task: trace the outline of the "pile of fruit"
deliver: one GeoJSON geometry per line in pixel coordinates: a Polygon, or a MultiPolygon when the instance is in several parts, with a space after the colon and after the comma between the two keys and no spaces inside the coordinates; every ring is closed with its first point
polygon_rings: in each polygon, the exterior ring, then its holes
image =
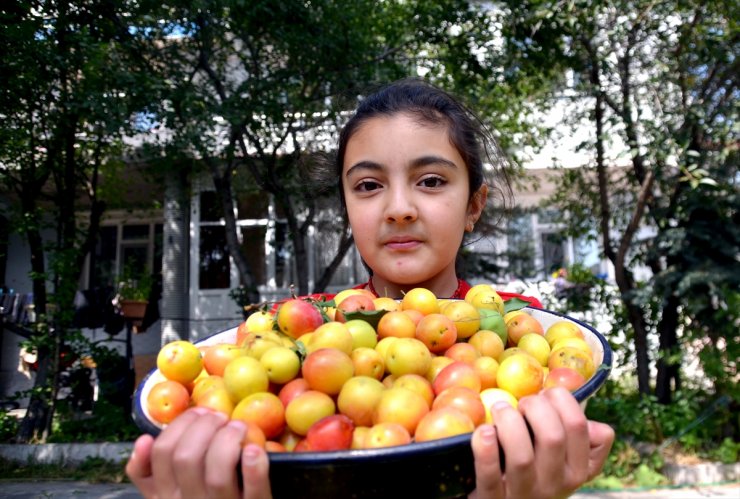
{"type": "Polygon", "coordinates": [[[526,303],[514,299],[505,303],[491,285],[475,285],[462,300],[439,299],[424,287],[411,290],[400,300],[374,297],[369,291],[352,289],[339,292],[332,301],[292,298],[280,303],[275,309],[256,312],[237,328],[236,342],[201,346],[185,341],[174,341],[162,347],[157,359],[159,381],[150,389],[144,405],[150,418],[164,426],[191,406],[206,407],[247,423],[246,442],[256,443],[273,452],[289,452],[376,448],[425,441],[471,432],[479,425],[493,420],[489,408],[500,399],[516,406],[519,399],[548,387],[562,386],[575,391],[595,373],[592,351],[577,323],[562,319],[544,329],[540,322],[523,308],[526,303]]]}

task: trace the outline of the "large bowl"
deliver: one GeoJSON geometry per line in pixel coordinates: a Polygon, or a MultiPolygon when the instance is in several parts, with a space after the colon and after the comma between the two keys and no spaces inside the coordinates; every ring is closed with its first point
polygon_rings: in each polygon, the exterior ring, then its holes
{"type": "MultiPolygon", "coordinates": [[[[475,475],[472,451],[470,445],[471,433],[432,441],[378,449],[321,452],[289,453],[269,453],[272,492],[275,498],[372,498],[404,497],[441,498],[465,496],[475,488],[475,475]]],[[[578,325],[591,348],[597,368],[594,375],[573,394],[584,408],[587,402],[606,381],[612,366],[611,348],[603,335],[590,326],[570,317],[551,311],[527,307],[527,312],[539,320],[546,330],[554,322],[565,319],[578,325]]],[[[134,395],[134,420],[142,431],[156,436],[163,427],[148,416],[145,401],[152,386],[165,379],[155,368],[141,381],[134,395]]],[[[237,327],[207,337],[196,344],[203,346],[235,341],[237,327]]]]}

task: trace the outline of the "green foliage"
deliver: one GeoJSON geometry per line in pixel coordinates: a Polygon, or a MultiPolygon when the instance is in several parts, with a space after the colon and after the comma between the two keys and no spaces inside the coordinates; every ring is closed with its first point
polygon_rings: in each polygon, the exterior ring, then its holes
{"type": "Polygon", "coordinates": [[[644,463],[642,463],[634,470],[633,474],[635,485],[642,487],[653,487],[661,485],[666,485],[670,482],[666,477],[655,470],[655,469],[644,463]]]}
{"type": "Polygon", "coordinates": [[[16,436],[19,424],[18,418],[7,411],[3,410],[0,413],[0,442],[4,443],[13,441],[14,437],[16,436]]]}
{"type": "Polygon", "coordinates": [[[548,206],[560,209],[565,235],[595,237],[616,269],[619,286],[634,337],[640,389],[646,394],[652,388],[667,401],[671,388],[671,376],[662,376],[659,381],[646,380],[656,359],[662,359],[658,370],[687,362],[680,353],[701,342],[701,363],[717,395],[729,393],[738,400],[733,375],[737,370],[739,336],[737,294],[740,288],[738,203],[737,116],[737,37],[733,35],[738,12],[738,2],[705,3],[697,0],[657,2],[637,0],[555,2],[535,0],[502,2],[505,44],[532,61],[538,61],[545,74],[556,69],[572,71],[573,83],[563,86],[562,95],[583,106],[574,105],[563,121],[579,128],[586,119],[603,130],[579,145],[594,158],[584,169],[564,169],[548,206]],[[646,282],[638,281],[636,267],[648,268],[653,276],[646,282]],[[658,345],[663,350],[656,356],[648,345],[658,345]],[[640,227],[650,228],[643,235],[633,232],[640,227]],[[645,211],[638,210],[638,201],[644,203],[645,211]]]}
{"type": "Polygon", "coordinates": [[[686,390],[676,392],[674,402],[670,404],[659,404],[654,396],[643,396],[634,392],[634,388],[627,389],[620,387],[616,381],[609,380],[597,397],[590,399],[586,411],[588,417],[611,425],[617,433],[617,441],[650,443],[665,448],[672,445],[678,445],[683,451],[708,457],[714,454],[718,447],[725,446],[722,452],[731,455],[732,447],[725,443],[725,431],[732,426],[735,417],[727,399],[712,397],[702,390],[686,390]]]}
{"type": "Polygon", "coordinates": [[[624,440],[617,439],[614,444],[601,473],[594,479],[585,485],[584,489],[621,489],[625,487],[651,487],[668,484],[668,479],[659,472],[663,465],[663,461],[658,453],[653,451],[647,454],[639,452],[635,446],[624,440]]]}
{"type": "Polygon", "coordinates": [[[2,116],[0,123],[0,179],[4,196],[13,203],[6,214],[12,218],[13,228],[27,241],[37,321],[31,341],[39,354],[39,365],[28,411],[19,432],[22,440],[42,440],[47,438],[61,371],[64,367],[61,355],[68,353],[65,343],[75,334],[71,327],[74,310],[73,303],[87,255],[95,243],[106,200],[100,188],[110,167],[118,167],[123,149],[123,137],[135,131],[133,116],[144,110],[155,95],[151,90],[151,73],[141,70],[141,54],[130,44],[131,38],[115,17],[129,12],[129,3],[73,5],[69,2],[17,2],[0,13],[0,41],[7,49],[0,56],[0,73],[3,77],[0,93],[2,116]]]}
{"type": "Polygon", "coordinates": [[[715,459],[725,464],[732,464],[737,463],[740,456],[740,442],[737,442],[728,437],[723,439],[719,446],[708,454],[710,458],[715,459]]]}
{"type": "Polygon", "coordinates": [[[118,296],[122,299],[129,300],[145,301],[149,299],[154,280],[151,274],[145,270],[141,272],[134,272],[131,267],[126,266],[118,279],[118,282],[116,287],[118,296]]]}
{"type": "MultiPolygon", "coordinates": [[[[245,9],[239,0],[217,0],[194,5],[188,2],[149,3],[130,5],[131,15],[117,18],[144,49],[150,68],[160,83],[157,89],[162,105],[152,109],[152,123],[173,132],[165,141],[149,143],[142,153],[151,164],[165,170],[210,172],[215,189],[224,195],[224,220],[227,233],[236,233],[229,204],[231,195],[242,197],[252,193],[270,196],[287,223],[295,259],[298,294],[308,294],[308,259],[304,255],[308,226],[316,221],[317,213],[331,212],[334,220],[342,216],[336,197],[336,174],[332,171],[322,171],[323,187],[330,184],[332,189],[317,189],[313,180],[314,161],[307,159],[332,152],[338,129],[359,99],[380,84],[406,76],[422,75],[429,80],[454,91],[496,129],[503,146],[531,144],[540,134],[539,122],[519,118],[534,114],[532,102],[548,92],[555,72],[533,71],[534,65],[525,60],[510,62],[507,51],[497,45],[497,10],[485,9],[475,2],[455,0],[434,1],[412,0],[334,2],[330,0],[258,2],[245,9]]],[[[226,239],[251,303],[255,301],[256,275],[232,237],[226,239]]],[[[330,225],[344,243],[348,237],[342,224],[330,225]]],[[[316,282],[330,282],[323,275],[316,282]]],[[[327,275],[335,268],[327,265],[327,275]]]]}
{"type": "Polygon", "coordinates": [[[119,405],[114,405],[104,399],[100,399],[94,403],[92,414],[74,417],[70,414],[65,414],[64,410],[59,411],[53,435],[47,440],[51,443],[86,442],[129,442],[134,440],[142,433],[133,422],[127,408],[119,405]]]}

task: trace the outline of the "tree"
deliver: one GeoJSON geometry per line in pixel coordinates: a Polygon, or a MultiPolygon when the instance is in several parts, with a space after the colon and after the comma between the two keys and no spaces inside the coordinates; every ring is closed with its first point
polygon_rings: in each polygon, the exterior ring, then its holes
{"type": "MultiPolygon", "coordinates": [[[[713,371],[717,393],[727,392],[738,353],[737,292],[740,275],[737,265],[739,233],[737,226],[737,124],[738,64],[737,59],[738,39],[734,24],[738,14],[736,2],[709,4],[696,1],[635,1],[554,1],[506,2],[510,20],[509,42],[572,70],[579,84],[563,93],[588,106],[587,116],[595,130],[593,139],[582,145],[595,153],[590,168],[564,173],[565,182],[553,202],[569,215],[566,220],[573,235],[599,234],[604,254],[614,264],[616,280],[633,330],[639,391],[645,394],[651,392],[650,362],[657,361],[656,395],[661,402],[670,402],[672,390],[680,387],[681,344],[696,341],[705,342],[704,349],[727,368],[721,374],[706,363],[707,372],[713,371]],[[653,279],[639,283],[633,271],[638,264],[649,268],[653,279]],[[651,335],[657,336],[658,356],[649,358],[651,335]],[[652,236],[637,235],[640,227],[650,227],[652,236]],[[608,155],[622,143],[622,158],[608,155]],[[560,43],[545,45],[540,40],[555,37],[560,43]],[[611,168],[615,162],[626,159],[624,169],[611,168]],[[580,210],[567,209],[574,206],[586,206],[580,210]]],[[[573,114],[574,123],[584,114],[573,114]]]]}
{"type": "MultiPolygon", "coordinates": [[[[504,114],[501,96],[515,87],[506,85],[513,77],[503,77],[492,42],[496,35],[491,16],[472,3],[456,0],[440,2],[411,1],[305,2],[252,2],[247,5],[235,0],[200,2],[173,2],[135,18],[133,30],[149,40],[151,63],[166,86],[158,121],[173,133],[161,155],[198,160],[189,164],[204,165],[210,173],[222,204],[227,244],[251,303],[258,302],[257,283],[245,256],[239,250],[233,206],[239,188],[272,196],[287,222],[297,273],[297,291],[301,294],[323,289],[353,241],[336,203],[330,212],[338,234],[338,249],[313,290],[308,290],[307,235],[320,213],[326,214],[327,199],[336,199],[337,178],[331,178],[330,197],[316,191],[307,178],[317,152],[329,153],[338,127],[362,95],[376,84],[423,71],[427,78],[464,93],[470,103],[492,116],[494,110],[504,114]]],[[[519,103],[509,98],[507,126],[513,126],[519,103]]]]}
{"type": "Polygon", "coordinates": [[[101,179],[121,150],[121,140],[136,106],[143,102],[133,88],[142,84],[128,71],[114,42],[110,26],[101,21],[101,5],[82,6],[66,1],[22,2],[2,8],[0,39],[7,48],[0,59],[3,84],[0,88],[0,106],[2,117],[0,129],[0,178],[15,201],[12,216],[16,229],[25,235],[29,245],[35,310],[38,316],[30,342],[38,350],[39,366],[27,413],[22,423],[19,436],[22,441],[44,440],[50,433],[61,369],[60,354],[73,335],[72,321],[74,297],[86,256],[95,243],[105,205],[100,186],[101,179]],[[51,238],[43,237],[44,232],[53,234],[51,238]]]}

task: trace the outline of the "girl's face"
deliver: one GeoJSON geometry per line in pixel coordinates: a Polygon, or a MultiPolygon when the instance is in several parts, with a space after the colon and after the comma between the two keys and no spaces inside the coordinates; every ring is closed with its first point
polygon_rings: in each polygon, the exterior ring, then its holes
{"type": "Polygon", "coordinates": [[[465,231],[471,229],[483,210],[487,189],[485,185],[470,198],[469,194],[468,171],[462,158],[449,139],[446,127],[420,123],[405,113],[389,117],[375,117],[363,123],[348,141],[342,169],[342,183],[349,219],[357,247],[364,260],[373,271],[373,282],[379,294],[400,297],[400,291],[418,287],[425,287],[441,297],[451,295],[456,289],[455,259],[465,231]]]}

